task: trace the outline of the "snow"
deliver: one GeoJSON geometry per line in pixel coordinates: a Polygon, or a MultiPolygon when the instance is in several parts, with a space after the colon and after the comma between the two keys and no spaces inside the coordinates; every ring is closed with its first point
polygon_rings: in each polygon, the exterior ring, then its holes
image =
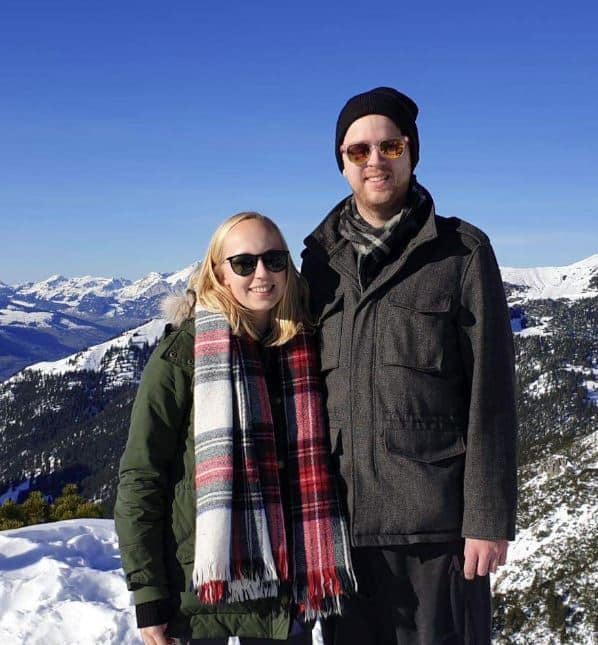
{"type": "Polygon", "coordinates": [[[526,328],[517,333],[522,337],[541,336],[546,336],[551,334],[547,331],[545,326],[536,326],[532,327],[526,328]]]}
{"type": "MultiPolygon", "coordinates": [[[[518,593],[522,603],[532,586],[539,581],[555,579],[557,592],[567,597],[574,596],[567,604],[570,610],[574,610],[576,583],[581,590],[596,588],[598,584],[598,568],[595,560],[587,560],[581,571],[572,551],[577,547],[582,549],[582,553],[592,553],[590,545],[595,544],[598,531],[598,507],[596,503],[596,479],[579,477],[596,466],[598,450],[598,430],[579,440],[560,455],[554,454],[523,468],[521,474],[523,482],[520,488],[520,500],[532,502],[530,519],[518,531],[515,541],[511,544],[507,565],[500,568],[493,580],[493,591],[500,593],[518,593]],[[570,579],[573,574],[577,580],[570,579]]],[[[497,639],[497,643],[519,645],[530,643],[552,643],[563,642],[542,622],[530,625],[512,640],[497,639]]],[[[579,624],[571,625],[568,642],[583,644],[595,643],[592,633],[592,617],[588,616],[579,624]]]]}
{"type": "Polygon", "coordinates": [[[187,283],[189,277],[196,265],[191,265],[175,273],[169,274],[161,274],[156,272],[152,272],[121,290],[117,298],[119,302],[141,298],[151,297],[162,294],[166,295],[177,289],[184,289],[187,283]]]}
{"type": "Polygon", "coordinates": [[[587,380],[582,383],[585,388],[586,388],[588,400],[592,402],[596,405],[598,405],[598,381],[587,380]]]}
{"type": "Polygon", "coordinates": [[[547,328],[553,316],[540,317],[539,324],[524,328],[521,327],[521,319],[512,319],[511,322],[512,329],[514,333],[521,337],[542,336],[547,336],[553,333],[547,328]],[[515,323],[519,320],[519,324],[515,323]]]}
{"type": "MultiPolygon", "coordinates": [[[[16,291],[19,296],[51,301],[56,304],[60,304],[70,307],[76,307],[82,303],[82,299],[92,297],[111,298],[117,303],[144,298],[148,298],[163,294],[167,294],[177,289],[184,289],[190,275],[198,264],[194,263],[174,273],[163,273],[153,272],[134,282],[123,278],[86,276],[70,278],[58,275],[54,275],[42,281],[35,283],[27,283],[16,287],[16,291]]],[[[23,306],[32,306],[25,301],[21,301],[23,306]]]]}
{"type": "MultiPolygon", "coordinates": [[[[583,366],[580,366],[568,364],[563,368],[567,371],[584,374],[591,372],[592,372],[591,368],[587,368],[583,366]]],[[[598,370],[595,371],[598,373],[598,370]]]]}
{"type": "Polygon", "coordinates": [[[534,299],[557,299],[561,298],[576,299],[598,296],[598,288],[590,288],[590,282],[593,277],[598,276],[598,253],[571,265],[559,267],[516,268],[504,267],[500,269],[503,281],[521,287],[518,293],[514,294],[525,300],[534,299]]]}
{"type": "MultiPolygon", "coordinates": [[[[565,371],[577,373],[590,378],[581,382],[581,385],[587,390],[587,399],[598,406],[598,375],[598,369],[589,367],[570,365],[564,367],[565,371]]],[[[541,397],[548,393],[555,385],[553,378],[549,373],[540,373],[537,378],[528,385],[526,389],[530,396],[537,398],[541,397]]]]}
{"type": "Polygon", "coordinates": [[[582,381],[581,385],[587,390],[587,398],[593,405],[598,405],[598,368],[572,365],[567,365],[565,368],[566,371],[574,372],[589,377],[587,380],[582,381]]]}
{"type": "MultiPolygon", "coordinates": [[[[14,393],[13,393],[12,389],[6,388],[3,393],[0,393],[0,400],[5,399],[6,399],[10,401],[14,401],[15,397],[14,393]]],[[[0,431],[1,429],[2,431],[3,427],[0,423],[0,431]]]]}
{"type": "Polygon", "coordinates": [[[34,326],[43,327],[51,327],[51,323],[53,316],[53,314],[49,312],[37,312],[17,311],[10,309],[0,309],[0,325],[5,325],[26,326],[30,327],[34,326]]]}
{"type": "Polygon", "coordinates": [[[0,641],[8,643],[89,645],[120,643],[126,645],[140,642],[122,572],[113,522],[109,520],[70,520],[0,532],[0,641]]]}
{"type": "Polygon", "coordinates": [[[195,263],[177,272],[171,274],[166,280],[167,283],[173,286],[177,286],[181,283],[187,284],[189,278],[192,272],[198,267],[198,263],[195,263]]]}
{"type": "Polygon", "coordinates": [[[544,396],[553,386],[550,375],[546,373],[541,373],[537,379],[529,384],[527,388],[528,393],[534,398],[538,398],[544,396]]]}
{"type": "MultiPolygon", "coordinates": [[[[43,374],[61,374],[83,370],[98,371],[102,368],[102,360],[110,348],[124,348],[131,344],[142,345],[146,342],[152,345],[160,336],[164,330],[165,320],[157,319],[128,331],[115,338],[72,355],[58,361],[37,363],[27,367],[24,371],[37,371],[43,374]]],[[[17,374],[13,379],[19,378],[17,374]]]]}
{"type": "MultiPolygon", "coordinates": [[[[141,642],[136,625],[130,595],[126,588],[113,521],[98,519],[76,519],[0,532],[0,643],[36,645],[137,645],[141,642]]],[[[314,645],[322,645],[320,633],[318,629],[314,633],[314,645]]],[[[228,645],[238,645],[237,638],[231,638],[228,645]]]]}
{"type": "Polygon", "coordinates": [[[70,320],[65,318],[61,318],[59,321],[60,326],[70,329],[89,329],[89,326],[83,325],[78,324],[70,320]]]}
{"type": "Polygon", "coordinates": [[[83,297],[91,295],[102,297],[108,297],[113,296],[126,285],[130,284],[130,280],[89,276],[70,278],[56,275],[36,283],[29,283],[16,289],[20,295],[31,296],[41,300],[50,300],[73,306],[79,303],[83,297]]]}

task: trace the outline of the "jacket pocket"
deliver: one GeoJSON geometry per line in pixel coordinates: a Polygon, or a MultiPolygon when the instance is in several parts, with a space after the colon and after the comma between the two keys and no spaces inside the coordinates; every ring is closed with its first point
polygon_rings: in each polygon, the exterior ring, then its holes
{"type": "Polygon", "coordinates": [[[456,457],[465,453],[466,449],[464,439],[465,423],[461,418],[450,416],[432,416],[423,418],[414,417],[402,418],[389,418],[385,430],[385,443],[388,451],[411,460],[427,463],[433,463],[456,457]]]}
{"type": "Polygon", "coordinates": [[[397,365],[432,373],[438,373],[442,370],[443,348],[451,304],[450,296],[421,292],[412,296],[407,301],[391,292],[388,298],[388,316],[383,322],[383,365],[397,365]]]}
{"type": "Polygon", "coordinates": [[[343,306],[344,297],[342,293],[336,295],[333,301],[324,307],[318,320],[318,324],[320,339],[320,346],[321,368],[324,371],[339,368],[343,315],[344,311],[343,306]]]}

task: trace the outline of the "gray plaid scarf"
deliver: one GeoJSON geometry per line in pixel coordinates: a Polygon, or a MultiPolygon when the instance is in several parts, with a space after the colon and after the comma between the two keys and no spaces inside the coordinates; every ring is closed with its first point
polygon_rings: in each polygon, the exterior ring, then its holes
{"type": "Polygon", "coordinates": [[[365,290],[379,272],[380,268],[386,261],[391,252],[399,253],[421,226],[423,217],[429,212],[431,198],[425,189],[419,185],[413,175],[409,190],[406,205],[381,227],[375,227],[368,223],[358,212],[353,196],[348,197],[343,206],[339,217],[339,233],[352,244],[357,254],[357,270],[361,291],[365,290]]]}

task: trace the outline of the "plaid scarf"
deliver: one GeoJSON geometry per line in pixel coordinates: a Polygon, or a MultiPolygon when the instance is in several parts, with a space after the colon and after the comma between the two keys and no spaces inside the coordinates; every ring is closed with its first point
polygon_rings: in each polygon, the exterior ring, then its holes
{"type": "Polygon", "coordinates": [[[351,242],[357,254],[357,270],[361,291],[365,290],[377,274],[391,252],[398,252],[404,247],[417,231],[421,225],[421,218],[416,215],[429,213],[431,198],[425,189],[419,185],[413,176],[410,184],[407,201],[407,205],[381,227],[375,227],[370,224],[359,214],[353,196],[348,197],[341,209],[339,221],[339,232],[341,236],[351,242]]]}
{"type": "Polygon", "coordinates": [[[289,493],[292,538],[288,543],[281,497],[275,435],[266,381],[257,342],[246,336],[234,337],[224,315],[205,311],[198,307],[196,311],[194,413],[196,508],[196,535],[193,586],[201,602],[209,604],[277,596],[282,586],[291,585],[295,601],[308,619],[340,612],[340,596],[356,590],[356,583],[350,560],[350,549],[346,522],[342,515],[335,483],[331,474],[315,336],[302,332],[278,349],[287,429],[289,493]],[[289,543],[293,545],[291,554],[287,548],[289,543]]]}

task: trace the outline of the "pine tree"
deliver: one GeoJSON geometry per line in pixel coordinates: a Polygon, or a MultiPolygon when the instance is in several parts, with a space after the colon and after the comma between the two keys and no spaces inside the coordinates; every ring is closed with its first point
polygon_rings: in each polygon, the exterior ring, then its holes
{"type": "Polygon", "coordinates": [[[49,506],[44,497],[40,491],[32,491],[25,502],[21,505],[21,509],[25,523],[27,525],[43,523],[47,522],[49,518],[49,506]]]}
{"type": "Polygon", "coordinates": [[[78,494],[77,484],[68,484],[63,487],[61,496],[57,498],[53,504],[49,505],[40,491],[32,491],[23,504],[16,504],[10,500],[0,506],[0,530],[14,529],[29,525],[76,518],[101,518],[105,515],[103,507],[99,504],[85,499],[78,494]]]}
{"type": "Polygon", "coordinates": [[[99,504],[86,500],[77,493],[77,484],[66,484],[63,489],[61,496],[57,498],[50,508],[50,519],[55,521],[78,518],[100,518],[104,515],[102,507],[99,504]]]}
{"type": "Polygon", "coordinates": [[[11,500],[9,500],[0,506],[0,530],[5,530],[19,528],[25,525],[25,521],[23,515],[22,508],[11,500]]]}

